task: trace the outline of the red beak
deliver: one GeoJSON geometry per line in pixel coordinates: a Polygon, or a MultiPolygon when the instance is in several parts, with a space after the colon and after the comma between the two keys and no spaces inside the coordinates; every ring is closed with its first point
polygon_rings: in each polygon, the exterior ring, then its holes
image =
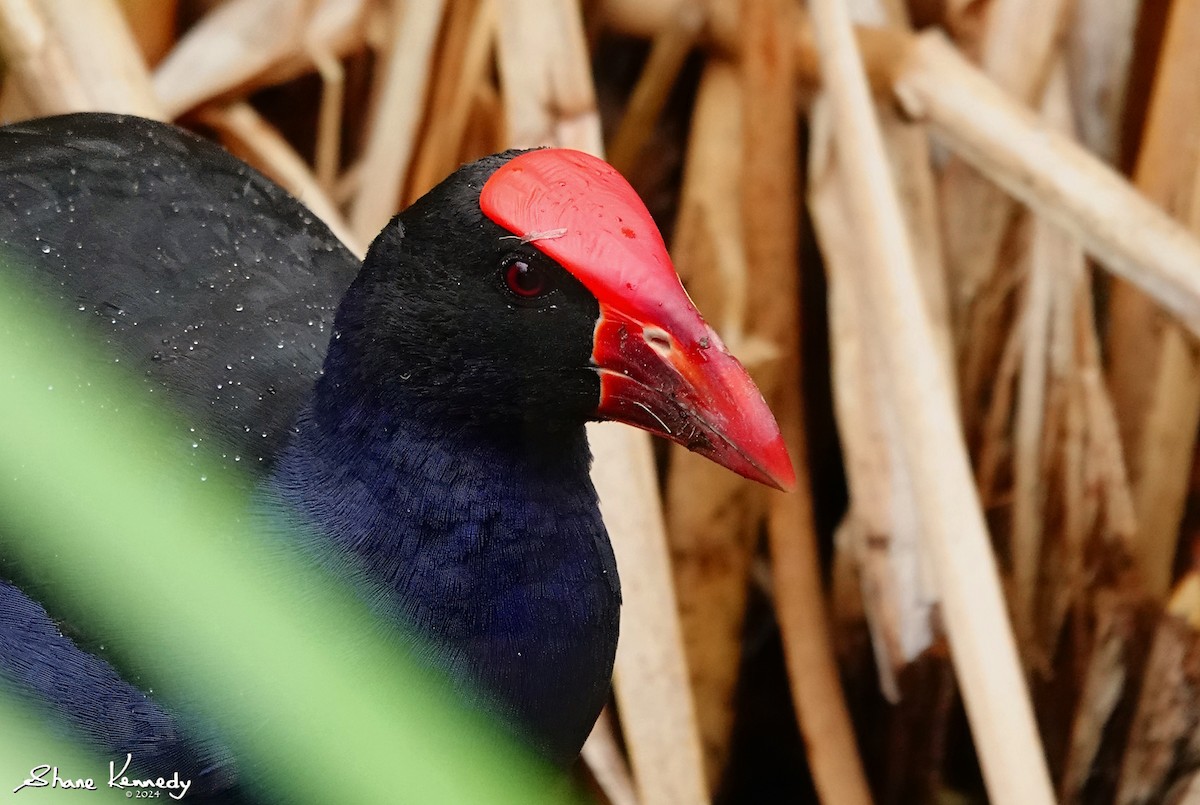
{"type": "Polygon", "coordinates": [[[760,392],[739,362],[726,349],[715,332],[697,316],[695,324],[686,334],[660,325],[635,321],[617,310],[603,306],[594,341],[593,359],[601,372],[601,399],[598,414],[603,418],[625,422],[666,437],[742,475],[786,492],[795,486],[794,471],[778,427],[760,392]]]}
{"type": "Polygon", "coordinates": [[[534,245],[569,271],[600,300],[600,317],[595,332],[592,358],[601,376],[600,418],[626,422],[670,439],[748,478],[788,491],[795,484],[794,472],[776,422],[751,378],[698,313],[681,285],[656,225],[634,190],[610,165],[588,154],[562,149],[543,149],[520,154],[498,169],[481,190],[481,209],[493,221],[534,245]]]}

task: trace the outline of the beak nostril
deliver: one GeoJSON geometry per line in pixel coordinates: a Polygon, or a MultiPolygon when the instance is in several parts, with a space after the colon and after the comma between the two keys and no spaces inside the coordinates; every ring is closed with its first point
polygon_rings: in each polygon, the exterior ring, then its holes
{"type": "Polygon", "coordinates": [[[643,330],[643,337],[647,344],[652,347],[655,351],[665,356],[671,353],[673,348],[671,339],[668,333],[660,328],[654,327],[645,327],[643,330]]]}

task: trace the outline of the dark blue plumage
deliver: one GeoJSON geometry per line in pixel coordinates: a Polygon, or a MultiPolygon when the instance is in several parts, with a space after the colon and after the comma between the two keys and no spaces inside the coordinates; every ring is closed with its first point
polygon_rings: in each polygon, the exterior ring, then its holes
{"type": "MultiPolygon", "coordinates": [[[[0,128],[0,242],[43,290],[59,300],[72,333],[100,335],[114,359],[130,366],[182,413],[181,453],[203,443],[258,476],[258,505],[299,519],[300,548],[360,580],[378,612],[429,639],[463,695],[505,716],[513,731],[546,756],[563,763],[575,757],[607,694],[616,642],[620,596],[613,558],[588,475],[590,458],[582,424],[596,409],[599,385],[589,359],[598,308],[595,299],[561,267],[485,218],[478,208],[478,188],[511,153],[469,165],[392,222],[378,238],[362,268],[311,215],[272,183],[210,144],[167,125],[108,115],[79,115],[0,128]],[[548,271],[556,288],[535,302],[516,298],[497,279],[497,265],[515,255],[548,271]]],[[[19,589],[41,596],[35,581],[0,563],[0,682],[42,703],[108,754],[133,746],[143,767],[195,769],[197,787],[219,792],[237,776],[236,762],[194,724],[178,723],[104,661],[62,635],[45,610],[19,589]],[[113,716],[125,710],[142,716],[131,721],[113,716]]]]}
{"type": "Polygon", "coordinates": [[[188,792],[198,797],[214,792],[229,790],[235,781],[233,761],[219,741],[193,727],[191,734],[184,733],[171,715],[167,713],[148,695],[120,677],[106,661],[86,652],[62,634],[43,608],[11,584],[0,581],[0,667],[7,684],[50,714],[62,738],[79,736],[119,758],[129,753],[149,768],[178,770],[182,778],[193,782],[188,792]]]}
{"type": "Polygon", "coordinates": [[[614,561],[590,484],[584,483],[589,454],[582,432],[538,448],[538,455],[483,437],[448,436],[428,423],[402,419],[377,411],[338,412],[326,419],[312,407],[301,415],[298,431],[268,484],[275,497],[307,515],[321,539],[333,539],[341,550],[331,552],[324,543],[309,547],[317,557],[370,583],[376,610],[393,620],[411,624],[443,651],[436,663],[477,684],[487,709],[498,708],[529,742],[557,761],[569,761],[579,750],[607,693],[618,623],[619,593],[614,561]]]}

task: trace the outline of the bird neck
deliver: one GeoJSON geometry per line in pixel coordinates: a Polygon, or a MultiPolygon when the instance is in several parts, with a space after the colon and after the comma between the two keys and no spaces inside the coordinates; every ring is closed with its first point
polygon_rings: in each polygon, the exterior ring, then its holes
{"type": "MultiPolygon", "coordinates": [[[[390,388],[385,395],[372,395],[370,385],[339,368],[352,362],[346,358],[327,362],[325,372],[317,383],[310,403],[301,414],[296,442],[317,453],[330,454],[353,463],[369,460],[386,483],[389,472],[408,482],[431,483],[480,493],[499,490],[532,498],[552,494],[563,508],[576,504],[594,510],[597,498],[589,478],[591,456],[583,423],[531,422],[518,417],[507,419],[485,414],[465,415],[455,406],[443,410],[428,393],[405,394],[404,389],[390,388]]],[[[385,497],[399,491],[394,484],[384,484],[378,492],[385,497]]]]}
{"type": "Polygon", "coordinates": [[[577,752],[607,694],[616,641],[620,599],[615,563],[588,472],[590,457],[584,428],[532,435],[516,426],[504,432],[379,405],[326,375],[297,422],[290,443],[269,482],[268,492],[309,524],[320,560],[364,583],[375,611],[443,650],[443,663],[466,697],[481,700],[472,689],[482,688],[484,705],[511,715],[519,733],[553,759],[567,759],[577,752]]]}

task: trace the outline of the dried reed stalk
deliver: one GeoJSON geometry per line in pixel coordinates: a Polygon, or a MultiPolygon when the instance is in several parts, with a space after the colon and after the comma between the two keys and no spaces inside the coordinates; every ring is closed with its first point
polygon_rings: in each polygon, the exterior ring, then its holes
{"type": "Polygon", "coordinates": [[[1168,805],[1193,805],[1200,801],[1200,772],[1192,772],[1181,779],[1169,790],[1164,801],[1168,805]]]}
{"type": "Polygon", "coordinates": [[[322,90],[319,104],[315,147],[314,170],[318,184],[327,192],[331,191],[336,183],[341,160],[341,138],[345,93],[345,71],[340,61],[319,42],[314,42],[310,47],[313,63],[322,80],[322,90]]]}
{"type": "Polygon", "coordinates": [[[1200,630],[1200,572],[1193,569],[1187,572],[1175,587],[1166,607],[1166,612],[1188,623],[1195,629],[1200,630]]]}
{"type": "MultiPolygon", "coordinates": [[[[1041,588],[1048,493],[1045,474],[1052,446],[1047,438],[1048,408],[1054,400],[1061,400],[1060,386],[1067,378],[1071,356],[1060,346],[1057,362],[1052,353],[1056,332],[1070,344],[1077,287],[1084,273],[1084,256],[1076,241],[1042,218],[1028,218],[1028,246],[1019,269],[1026,279],[1023,309],[1020,320],[1021,366],[1018,376],[1013,415],[1013,485],[1010,545],[1013,579],[1011,598],[1014,620],[1026,656],[1045,666],[1049,660],[1035,633],[1041,588]]],[[[1048,126],[1071,136],[1070,98],[1065,65],[1060,60],[1052,74],[1043,105],[1043,114],[1048,126]]]]}
{"type": "MultiPolygon", "coordinates": [[[[624,602],[621,621],[621,639],[616,660],[615,691],[639,796],[644,805],[700,803],[708,800],[698,728],[687,682],[688,678],[651,447],[647,435],[626,427],[592,426],[589,437],[595,457],[593,477],[621,571],[624,602]]],[[[577,4],[548,0],[497,0],[499,26],[497,46],[510,145],[520,147],[553,144],[601,154],[602,142],[583,28],[577,4]]]]}
{"type": "MultiPolygon", "coordinates": [[[[1200,280],[1193,268],[1200,260],[1200,241],[1149,203],[1116,174],[1079,146],[1046,130],[1033,113],[1005,93],[965,59],[935,31],[913,36],[898,31],[864,28],[856,31],[867,74],[880,94],[892,96],[912,119],[926,122],[948,146],[1009,193],[1078,237],[1088,251],[1111,271],[1130,280],[1196,333],[1200,333],[1200,280]]],[[[628,17],[609,16],[629,22],[629,30],[649,30],[663,18],[658,13],[670,0],[618,0],[628,17]],[[639,15],[632,6],[644,7],[639,15]]],[[[810,84],[821,81],[812,25],[803,16],[796,30],[801,78],[810,84]]]]}
{"type": "MultiPolygon", "coordinates": [[[[457,166],[473,103],[491,68],[496,24],[494,0],[479,0],[474,3],[458,3],[451,6],[452,17],[448,26],[447,45],[439,59],[430,106],[428,131],[423,138],[412,169],[407,198],[413,200],[433,186],[457,166]]],[[[472,151],[469,158],[489,153],[489,149],[472,151]]]]}
{"type": "Polygon", "coordinates": [[[163,117],[150,87],[146,67],[120,7],[114,0],[99,0],[83,4],[66,0],[3,0],[0,4],[0,45],[12,83],[22,95],[25,108],[35,116],[98,110],[129,113],[152,118],[163,117]]]}
{"type": "MultiPolygon", "coordinates": [[[[1190,573],[1172,595],[1167,611],[1187,618],[1163,617],[1157,624],[1122,762],[1116,802],[1163,802],[1184,758],[1196,757],[1195,734],[1200,721],[1200,636],[1196,631],[1196,612],[1183,602],[1196,577],[1190,573]]],[[[1172,323],[1157,331],[1158,364],[1153,386],[1159,395],[1176,395],[1176,399],[1150,399],[1150,412],[1137,411],[1144,419],[1134,422],[1146,462],[1138,503],[1148,510],[1148,528],[1171,528],[1167,533],[1144,531],[1136,548],[1150,582],[1170,585],[1178,527],[1173,511],[1147,508],[1155,504],[1182,508],[1185,502],[1172,496],[1187,483],[1164,473],[1187,472],[1192,468],[1195,416],[1193,405],[1196,377],[1194,346],[1172,323]],[[1151,482],[1151,473],[1163,474],[1158,489],[1151,482]],[[1167,441],[1152,445],[1155,435],[1167,441]],[[1167,417],[1179,430],[1168,427],[1167,417]]],[[[1172,15],[1136,179],[1195,230],[1200,226],[1200,171],[1194,150],[1188,159],[1171,161],[1174,172],[1168,172],[1164,147],[1179,146],[1194,149],[1200,133],[1191,118],[1174,116],[1185,109],[1161,106],[1179,98],[1181,67],[1194,55],[1188,49],[1179,50],[1181,40],[1193,39],[1190,28],[1176,29],[1181,17],[1172,15]],[[1173,134],[1163,130],[1174,124],[1173,134]]],[[[1137,313],[1136,296],[1113,298],[1114,310],[1137,313]]],[[[1196,4],[1178,3],[1172,9],[1190,22],[1196,21],[1196,4]]],[[[1142,323],[1127,317],[1122,324],[1153,326],[1153,317],[1142,323]]],[[[1165,592],[1155,585],[1149,591],[1160,597],[1165,592]]],[[[1129,378],[1127,363],[1122,377],[1129,378]]]]}
{"type": "Polygon", "coordinates": [[[743,80],[741,221],[750,284],[747,299],[757,333],[780,349],[783,360],[761,367],[756,376],[779,418],[798,472],[797,490],[787,495],[771,494],[768,500],[768,532],[774,578],[774,604],[780,626],[791,690],[816,789],[826,803],[867,803],[871,800],[833,654],[820,575],[803,432],[803,405],[800,390],[798,233],[801,200],[798,186],[797,121],[793,104],[796,66],[791,33],[795,26],[790,0],[741,0],[739,40],[743,80]]]}
{"type": "Polygon", "coordinates": [[[610,805],[639,805],[627,763],[617,740],[615,719],[607,706],[601,713],[583,748],[582,757],[610,805]]]}
{"type": "Polygon", "coordinates": [[[43,17],[68,54],[74,69],[86,88],[92,109],[130,113],[153,118],[162,118],[163,114],[153,93],[146,64],[120,5],[113,0],[98,0],[84,4],[66,0],[35,0],[43,17]]]}
{"type": "Polygon", "coordinates": [[[1200,723],[1200,635],[1187,623],[1168,616],[1160,619],[1152,641],[1136,710],[1121,764],[1119,782],[1114,800],[1118,803],[1146,803],[1161,802],[1182,757],[1193,755],[1195,735],[1200,723]]]}
{"type": "Polygon", "coordinates": [[[737,0],[705,0],[701,4],[691,0],[604,0],[600,12],[603,24],[628,34],[650,38],[655,38],[675,24],[684,7],[690,5],[703,7],[704,23],[700,37],[728,54],[737,52],[740,22],[740,8],[737,0]]]}
{"type": "MultiPolygon", "coordinates": [[[[1009,543],[1013,567],[1012,606],[1021,629],[1025,656],[1049,678],[1051,659],[1060,645],[1060,634],[1070,609],[1089,606],[1096,587],[1110,583],[1097,580],[1100,568],[1123,563],[1134,529],[1131,498],[1110,399],[1101,380],[1098,340],[1093,319],[1091,285],[1079,244],[1047,221],[1022,215],[1025,249],[1015,257],[1026,285],[1012,344],[1020,346],[1021,366],[1010,411],[997,405],[1001,423],[1012,420],[1012,485],[1009,543]]],[[[1045,96],[1043,112],[1047,125],[1065,136],[1074,136],[1065,64],[1058,63],[1045,96]]]]}
{"type": "Polygon", "coordinates": [[[245,102],[236,102],[225,106],[205,107],[199,115],[200,120],[217,131],[227,149],[263,172],[294,195],[322,220],[345,245],[360,258],[365,255],[367,241],[358,239],[350,230],[337,208],[329,199],[305,161],[297,154],[277,130],[261,117],[254,108],[245,102]]]}
{"type": "Polygon", "coordinates": [[[1075,0],[1075,6],[1068,30],[1067,48],[1068,66],[1074,113],[1079,125],[1081,141],[1094,153],[1110,164],[1116,164],[1120,155],[1122,125],[1137,23],[1143,0],[1075,0]]]}
{"type": "Polygon", "coordinates": [[[26,110],[33,116],[59,113],[86,108],[88,101],[86,90],[72,66],[61,42],[53,37],[33,0],[1,0],[0,5],[0,50],[5,56],[5,76],[6,116],[26,110]],[[20,99],[13,97],[19,92],[20,99]]]}
{"type": "Polygon", "coordinates": [[[919,525],[898,448],[895,416],[882,384],[880,357],[872,351],[852,271],[863,261],[858,233],[846,201],[843,183],[831,140],[832,132],[826,103],[820,101],[812,108],[809,168],[809,204],[828,279],[834,403],[850,495],[850,508],[840,528],[835,550],[848,553],[855,564],[859,597],[849,605],[862,608],[870,631],[883,694],[890,702],[900,701],[899,674],[932,640],[931,608],[937,597],[923,582],[922,554],[917,543],[919,525]]]}
{"type": "Polygon", "coordinates": [[[548,143],[569,144],[578,149],[598,154],[604,151],[582,24],[576,3],[565,3],[561,9],[545,0],[497,0],[499,13],[498,40],[498,61],[501,81],[505,91],[505,108],[508,136],[511,147],[525,148],[548,143]]]}
{"type": "MultiPolygon", "coordinates": [[[[1016,202],[959,156],[954,154],[942,170],[940,188],[941,213],[955,320],[959,329],[963,362],[961,398],[968,437],[975,432],[976,407],[990,388],[990,361],[1004,342],[1009,323],[1006,317],[995,315],[1005,308],[1007,290],[1011,286],[1013,266],[1002,259],[1001,248],[1017,211],[1016,202]]],[[[959,34],[960,45],[976,57],[984,73],[1014,97],[1036,108],[1057,50],[1058,32],[1062,29],[1069,0],[996,0],[961,12],[976,19],[969,25],[952,15],[949,23],[959,34]]]]}
{"type": "Polygon", "coordinates": [[[179,12],[179,0],[118,0],[145,62],[151,66],[157,64],[174,44],[176,23],[179,12]]]}
{"type": "MultiPolygon", "coordinates": [[[[695,0],[605,0],[599,12],[604,25],[629,35],[653,38],[670,25],[680,6],[695,0]]],[[[899,31],[862,27],[857,30],[860,48],[865,58],[868,75],[878,92],[885,97],[889,92],[897,61],[911,45],[911,35],[899,31]]],[[[736,55],[739,47],[738,35],[739,27],[738,4],[735,0],[706,0],[704,7],[706,15],[700,38],[701,43],[723,55],[736,55]]],[[[806,86],[819,83],[819,61],[812,36],[812,29],[807,15],[799,10],[797,18],[798,68],[806,86]]],[[[879,0],[894,6],[896,0],[879,0]]]]}
{"type": "MultiPolygon", "coordinates": [[[[673,569],[698,723],[701,731],[709,785],[714,788],[725,765],[734,717],[733,698],[740,664],[742,633],[750,565],[764,514],[763,499],[743,480],[681,447],[672,446],[666,482],[666,510],[673,569]]],[[[718,330],[729,349],[745,361],[748,274],[741,222],[740,194],[742,170],[742,84],[739,70],[724,59],[711,59],[704,69],[692,115],[672,257],[692,299],[718,330]]]]}
{"type": "Polygon", "coordinates": [[[698,805],[709,800],[704,773],[701,743],[692,701],[660,504],[654,491],[658,480],[647,435],[623,426],[595,425],[588,429],[594,457],[593,478],[600,497],[602,513],[618,559],[624,600],[614,682],[616,697],[639,798],[646,805],[698,805]]]}
{"type": "MultiPolygon", "coordinates": [[[[990,401],[979,429],[977,469],[978,486],[985,508],[993,505],[997,498],[1003,497],[1002,477],[1006,462],[1010,456],[1011,450],[1008,439],[1009,427],[1016,390],[1016,379],[1020,366],[1020,330],[1015,328],[1010,330],[994,363],[996,377],[990,401]]],[[[1011,241],[1024,237],[1022,229],[1018,226],[1014,230],[1011,241]]],[[[1013,277],[1012,285],[1015,293],[1021,277],[1013,277]]],[[[1015,244],[1009,244],[1008,250],[1016,249],[1015,244]]],[[[1023,218],[1018,224],[1026,223],[1023,218]]]]}
{"type": "Polygon", "coordinates": [[[1062,803],[1073,804],[1095,801],[1086,797],[1090,785],[1094,785],[1094,768],[1106,738],[1106,731],[1131,684],[1131,667],[1138,663],[1137,652],[1142,648],[1137,637],[1140,627],[1135,610],[1119,595],[1109,592],[1102,592],[1095,605],[1095,623],[1091,638],[1092,646],[1082,676],[1078,701],[1071,724],[1069,750],[1065,760],[1060,791],[1062,803]]]}
{"type": "Polygon", "coordinates": [[[940,11],[943,23],[949,26],[957,26],[962,23],[956,22],[975,4],[975,0],[941,0],[942,7],[940,11]]]}
{"type": "MultiPolygon", "coordinates": [[[[1052,580],[1042,594],[1040,627],[1043,650],[1048,658],[1059,641],[1070,612],[1084,611],[1094,601],[1097,591],[1109,585],[1119,586],[1121,579],[1110,579],[1111,568],[1126,566],[1136,530],[1132,497],[1111,399],[1104,381],[1097,330],[1092,308],[1094,298],[1089,275],[1080,273],[1083,280],[1055,293],[1059,304],[1068,304],[1069,290],[1074,291],[1074,363],[1065,389],[1055,391],[1055,396],[1067,398],[1057,411],[1052,407],[1048,415],[1049,424],[1059,431],[1057,497],[1053,511],[1061,512],[1061,521],[1053,535],[1057,542],[1052,560],[1044,560],[1043,578],[1052,580]]],[[[1056,349],[1051,342],[1052,364],[1062,363],[1052,356],[1056,349]]]]}
{"type": "Polygon", "coordinates": [[[1052,790],[1006,611],[1002,591],[962,437],[955,426],[957,419],[951,382],[938,357],[937,346],[922,299],[913,255],[887,165],[886,157],[846,9],[835,0],[812,0],[810,7],[834,115],[837,148],[846,172],[848,198],[863,229],[866,260],[860,280],[887,360],[889,387],[896,400],[906,464],[909,468],[943,605],[942,610],[956,669],[991,799],[998,803],[1053,802],[1052,790]]]}
{"type": "Polygon", "coordinates": [[[690,4],[681,4],[671,24],[655,36],[650,53],[629,99],[620,125],[609,146],[608,159],[613,166],[625,173],[631,172],[664,106],[686,58],[697,40],[704,21],[704,13],[700,7],[690,4]]]}
{"type": "Polygon", "coordinates": [[[469,99],[467,121],[458,152],[458,162],[470,160],[474,156],[496,152],[503,149],[508,141],[504,119],[504,110],[499,91],[489,79],[477,86],[469,99]]]}
{"type": "Polygon", "coordinates": [[[1071,0],[991,0],[986,5],[982,36],[977,46],[980,68],[999,85],[1018,98],[1039,99],[1048,80],[1059,41],[1072,6],[1071,0]]]}
{"type": "Polygon", "coordinates": [[[430,82],[433,57],[445,7],[445,0],[423,0],[419,3],[398,1],[393,3],[391,38],[383,66],[376,73],[370,118],[359,169],[369,180],[360,183],[349,213],[350,228],[363,240],[371,239],[399,209],[401,196],[425,108],[426,89],[430,82]]]}
{"type": "MultiPolygon", "coordinates": [[[[827,610],[822,591],[821,570],[817,561],[817,535],[813,517],[810,474],[806,461],[796,461],[797,490],[787,495],[772,498],[768,511],[768,528],[775,606],[781,631],[785,636],[785,660],[814,783],[823,802],[839,805],[872,802],[835,662],[827,610]]],[[[793,456],[803,456],[806,449],[803,405],[799,388],[785,386],[774,405],[781,432],[793,456]]]]}
{"type": "MultiPolygon", "coordinates": [[[[1140,530],[1135,555],[1148,591],[1162,599],[1168,594],[1200,415],[1200,361],[1192,336],[1177,325],[1164,320],[1156,302],[1126,283],[1115,284],[1110,302],[1110,380],[1129,458],[1140,530]]],[[[1200,72],[1200,0],[1181,0],[1173,4],[1134,180],[1144,194],[1196,233],[1200,233],[1200,94],[1195,91],[1195,79],[1200,72]]]]}
{"type": "MultiPolygon", "coordinates": [[[[932,638],[930,608],[936,600],[918,545],[919,524],[900,455],[895,417],[880,381],[879,356],[868,356],[859,304],[847,271],[860,261],[857,228],[847,214],[842,181],[832,147],[828,115],[815,110],[809,169],[809,198],[829,277],[831,338],[835,404],[851,495],[851,507],[836,547],[853,551],[859,566],[859,580],[883,690],[891,702],[900,700],[897,673],[929,646],[932,638]]],[[[952,349],[935,188],[927,137],[923,127],[903,123],[891,107],[879,105],[880,120],[894,180],[902,198],[926,304],[947,371],[952,371],[952,349]]],[[[855,18],[870,25],[907,27],[907,10],[900,4],[878,0],[856,0],[849,5],[855,18]]]]}
{"type": "Polygon", "coordinates": [[[1107,577],[1113,567],[1124,567],[1134,529],[1132,500],[1125,474],[1116,422],[1103,380],[1097,335],[1092,313],[1093,296],[1085,273],[1075,301],[1076,353],[1072,379],[1065,389],[1066,399],[1056,418],[1061,445],[1058,474],[1062,500],[1061,557],[1047,563],[1043,574],[1057,582],[1047,593],[1043,646],[1054,646],[1069,612],[1073,612],[1076,652],[1081,673],[1071,686],[1078,691],[1066,746],[1061,790],[1064,802],[1094,802],[1100,790],[1113,788],[1115,769],[1111,746],[1120,745],[1146,650],[1144,607],[1137,592],[1107,577]]]}
{"type": "Polygon", "coordinates": [[[155,94],[170,119],[213,99],[235,93],[244,95],[257,88],[285,81],[313,70],[313,53],[342,54],[361,46],[370,0],[229,0],[215,8],[187,32],[155,70],[153,80],[155,94]]]}
{"type": "Polygon", "coordinates": [[[852,22],[856,26],[896,27],[905,30],[911,29],[911,17],[907,0],[852,0],[848,5],[852,22]]]}
{"type": "Polygon", "coordinates": [[[939,34],[931,32],[917,36],[905,59],[892,63],[894,96],[913,119],[925,120],[946,144],[1019,200],[1075,236],[1105,268],[1137,285],[1194,332],[1200,334],[1200,277],[1193,268],[1200,263],[1200,241],[1141,195],[1107,166],[1070,140],[1048,130],[1028,109],[1017,103],[965,61],[939,34]]]}

